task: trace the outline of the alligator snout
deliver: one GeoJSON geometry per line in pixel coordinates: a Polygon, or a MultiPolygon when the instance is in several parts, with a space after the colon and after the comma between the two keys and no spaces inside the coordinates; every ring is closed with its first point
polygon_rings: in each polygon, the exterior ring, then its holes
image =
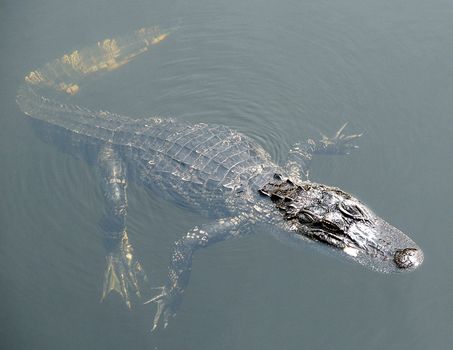
{"type": "Polygon", "coordinates": [[[399,249],[395,251],[394,257],[394,261],[398,268],[405,270],[412,270],[418,267],[423,262],[424,256],[422,250],[418,248],[405,248],[403,249],[399,249]]]}

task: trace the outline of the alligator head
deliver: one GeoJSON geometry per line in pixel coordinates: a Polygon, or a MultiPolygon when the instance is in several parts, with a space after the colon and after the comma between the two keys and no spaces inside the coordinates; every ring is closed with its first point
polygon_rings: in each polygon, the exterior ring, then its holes
{"type": "Polygon", "coordinates": [[[351,195],[337,188],[309,182],[298,185],[289,180],[284,180],[277,174],[272,182],[267,184],[260,190],[261,194],[268,196],[283,215],[285,228],[295,237],[318,242],[331,251],[376,271],[386,273],[408,271],[416,269],[423,261],[423,252],[408,236],[372,212],[367,206],[351,195]]]}

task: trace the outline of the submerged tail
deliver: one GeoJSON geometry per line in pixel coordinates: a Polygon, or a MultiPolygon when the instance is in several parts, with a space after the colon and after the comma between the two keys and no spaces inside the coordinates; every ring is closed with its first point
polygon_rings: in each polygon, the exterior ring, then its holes
{"type": "Polygon", "coordinates": [[[96,45],[72,52],[46,64],[43,68],[32,71],[25,77],[25,81],[19,88],[16,99],[20,108],[25,114],[37,119],[90,136],[97,136],[98,132],[110,134],[116,123],[121,123],[126,118],[103,111],[95,112],[73,105],[59,103],[49,98],[42,96],[46,90],[61,92],[72,96],[79,92],[81,83],[86,77],[99,75],[105,72],[114,70],[128,63],[139,55],[147,51],[150,47],[164,40],[174,29],[162,31],[157,27],[139,29],[132,34],[113,39],[106,39],[97,43],[96,45]],[[92,130],[94,124],[97,130],[92,130]]]}

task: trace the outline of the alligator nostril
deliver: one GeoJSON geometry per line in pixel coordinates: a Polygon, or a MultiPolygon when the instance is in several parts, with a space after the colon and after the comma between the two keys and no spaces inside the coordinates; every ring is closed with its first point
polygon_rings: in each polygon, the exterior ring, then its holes
{"type": "Polygon", "coordinates": [[[423,253],[420,249],[416,248],[406,248],[404,249],[400,249],[395,251],[394,257],[394,261],[399,269],[404,269],[415,268],[419,266],[423,261],[423,253]]]}

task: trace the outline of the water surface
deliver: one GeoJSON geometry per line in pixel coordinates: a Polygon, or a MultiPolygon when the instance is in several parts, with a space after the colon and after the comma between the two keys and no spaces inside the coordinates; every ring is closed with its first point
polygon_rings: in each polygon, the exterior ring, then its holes
{"type": "MultiPolygon", "coordinates": [[[[446,1],[269,1],[106,1],[40,1],[0,2],[0,124],[0,296],[0,347],[7,349],[201,349],[450,349],[453,343],[452,213],[453,85],[453,3],[446,1]],[[339,186],[363,199],[381,216],[410,235],[425,251],[425,264],[412,274],[386,276],[307,250],[289,249],[262,232],[240,240],[225,242],[196,254],[191,282],[178,315],[167,330],[149,333],[155,307],[139,305],[129,312],[117,296],[100,303],[105,256],[98,226],[103,202],[99,176],[90,165],[39,139],[15,104],[15,93],[25,74],[64,53],[147,25],[171,26],[178,22],[182,28],[149,54],[80,92],[76,103],[138,117],[154,115],[170,116],[189,121],[226,124],[254,138],[281,164],[291,144],[322,133],[331,133],[348,120],[351,132],[364,132],[358,151],[347,157],[321,157],[314,160],[311,180],[339,186]]],[[[130,185],[128,224],[131,238],[154,286],[164,281],[172,242],[192,227],[207,220],[149,195],[138,186],[130,185]]]]}

